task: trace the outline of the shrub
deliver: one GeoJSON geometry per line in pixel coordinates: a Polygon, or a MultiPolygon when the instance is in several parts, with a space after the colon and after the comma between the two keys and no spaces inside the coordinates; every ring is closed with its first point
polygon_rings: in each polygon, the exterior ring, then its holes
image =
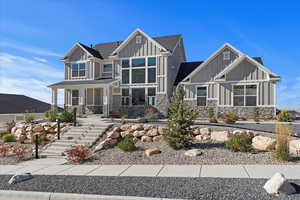
{"type": "Polygon", "coordinates": [[[255,122],[259,122],[259,120],[258,116],[259,116],[258,112],[258,108],[256,107],[254,107],[252,111],[252,117],[255,122]]]}
{"type": "Polygon", "coordinates": [[[73,147],[67,151],[67,159],[72,162],[77,163],[81,163],[86,160],[91,156],[91,152],[89,148],[87,146],[83,145],[78,145],[73,147]]]}
{"type": "Polygon", "coordinates": [[[15,137],[11,134],[9,133],[7,134],[5,134],[2,138],[4,143],[5,142],[14,142],[15,141],[15,137]]]}
{"type": "Polygon", "coordinates": [[[0,157],[5,157],[10,148],[7,144],[5,144],[1,143],[0,146],[0,157]]]}
{"type": "Polygon", "coordinates": [[[132,138],[129,138],[125,137],[124,139],[119,142],[117,146],[124,151],[132,151],[136,149],[135,142],[132,138]]]}
{"type": "Polygon", "coordinates": [[[210,107],[208,108],[209,122],[212,123],[218,123],[217,118],[216,120],[214,108],[210,107]]]}
{"type": "Polygon", "coordinates": [[[228,112],[224,114],[224,122],[227,124],[234,124],[239,118],[235,112],[228,112]]]}
{"type": "Polygon", "coordinates": [[[25,158],[25,155],[27,151],[27,147],[25,145],[19,144],[17,144],[12,147],[12,151],[16,156],[18,160],[21,160],[25,158]]]}
{"type": "Polygon", "coordinates": [[[291,160],[291,156],[289,152],[289,142],[290,130],[286,127],[282,125],[278,124],[276,124],[276,149],[274,154],[274,158],[278,160],[287,161],[291,160]]]}
{"type": "Polygon", "coordinates": [[[293,120],[289,113],[288,114],[288,110],[284,110],[280,111],[280,113],[276,116],[276,120],[280,122],[292,122],[293,120]]]}
{"type": "Polygon", "coordinates": [[[59,117],[60,121],[63,122],[69,123],[73,122],[73,113],[66,111],[65,111],[61,113],[59,117]]]}
{"type": "Polygon", "coordinates": [[[16,123],[14,120],[12,120],[7,122],[6,121],[7,131],[7,132],[11,133],[12,128],[15,127],[16,123]]]}
{"type": "Polygon", "coordinates": [[[0,132],[0,138],[3,138],[4,135],[11,134],[10,132],[6,131],[2,132],[0,132]]]}
{"type": "Polygon", "coordinates": [[[191,125],[193,124],[193,120],[197,117],[198,113],[196,107],[190,107],[184,104],[184,98],[185,92],[181,86],[176,87],[176,91],[175,95],[172,99],[169,109],[169,119],[168,126],[169,128],[165,136],[166,141],[172,148],[176,149],[180,149],[188,146],[190,143],[192,139],[192,132],[191,125]]]}
{"type": "MultiPolygon", "coordinates": [[[[41,145],[45,145],[48,140],[48,138],[44,135],[40,135],[38,138],[38,144],[41,145]]],[[[31,143],[34,144],[35,144],[36,139],[35,135],[31,137],[31,143]]]]}
{"type": "Polygon", "coordinates": [[[45,117],[49,120],[47,121],[54,122],[56,121],[58,112],[57,109],[51,109],[45,112],[45,117]]]}
{"type": "Polygon", "coordinates": [[[247,152],[251,150],[252,148],[252,138],[244,134],[235,134],[230,136],[228,141],[225,144],[225,148],[229,149],[230,151],[237,152],[247,152]]]}
{"type": "Polygon", "coordinates": [[[145,108],[144,113],[145,119],[148,120],[155,120],[159,118],[158,112],[153,108],[151,107],[147,107],[149,108],[145,108]]]}
{"type": "Polygon", "coordinates": [[[25,122],[28,123],[32,123],[34,120],[34,115],[32,114],[33,112],[33,110],[26,110],[24,116],[25,122]]]}

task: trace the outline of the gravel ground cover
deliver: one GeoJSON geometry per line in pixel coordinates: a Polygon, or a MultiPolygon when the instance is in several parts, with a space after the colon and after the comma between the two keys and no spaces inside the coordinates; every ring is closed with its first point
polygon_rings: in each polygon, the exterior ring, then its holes
{"type": "MultiPolygon", "coordinates": [[[[278,200],[285,199],[300,199],[300,190],[298,185],[296,185],[297,193],[292,195],[286,196],[273,197],[266,193],[262,187],[266,181],[266,179],[232,179],[210,178],[180,178],[146,177],[106,177],[78,176],[34,176],[34,178],[30,180],[13,185],[9,185],[7,182],[10,178],[10,176],[5,175],[0,177],[0,190],[7,190],[32,191],[49,192],[72,193],[108,195],[129,196],[167,198],[187,199],[224,200],[247,200],[251,199],[268,200],[274,199],[278,200]]],[[[293,183],[300,184],[300,180],[292,180],[293,183]]]]}
{"type": "MultiPolygon", "coordinates": [[[[254,151],[246,153],[244,152],[232,152],[226,149],[222,143],[214,143],[210,142],[204,143],[195,143],[188,149],[191,149],[195,148],[203,150],[203,154],[199,156],[195,157],[189,157],[184,155],[184,153],[187,149],[175,150],[169,147],[167,143],[163,142],[161,143],[157,142],[153,142],[147,143],[139,141],[136,145],[138,149],[132,152],[125,152],[120,149],[116,146],[108,149],[102,150],[96,153],[91,160],[85,162],[84,164],[154,164],[197,164],[210,165],[223,164],[227,165],[246,164],[300,164],[300,157],[295,158],[292,162],[285,162],[275,161],[273,158],[273,152],[261,151],[254,151]],[[162,153],[147,157],[144,155],[144,151],[150,148],[157,148],[162,151],[162,153]]],[[[213,130],[217,131],[222,130],[237,130],[231,128],[213,127],[213,130]]],[[[264,136],[275,137],[275,134],[265,133],[259,132],[259,134],[264,136]]],[[[207,126],[198,126],[201,127],[209,127],[207,126]]],[[[102,141],[105,136],[103,138],[98,142],[102,141]]]]}

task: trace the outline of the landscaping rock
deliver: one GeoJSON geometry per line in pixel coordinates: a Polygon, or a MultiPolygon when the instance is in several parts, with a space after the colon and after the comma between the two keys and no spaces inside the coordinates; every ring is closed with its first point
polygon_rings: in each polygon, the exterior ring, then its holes
{"type": "Polygon", "coordinates": [[[203,136],[201,135],[196,135],[194,139],[196,139],[194,140],[200,142],[203,141],[203,136]]]}
{"type": "Polygon", "coordinates": [[[163,126],[159,126],[157,130],[158,130],[158,134],[162,135],[166,134],[167,130],[168,132],[168,127],[163,126]]]}
{"type": "Polygon", "coordinates": [[[144,152],[147,157],[149,157],[155,154],[160,154],[161,152],[159,149],[155,148],[151,148],[146,150],[144,151],[146,152],[144,152]]]}
{"type": "Polygon", "coordinates": [[[294,155],[296,156],[300,156],[300,140],[291,140],[289,143],[289,152],[294,155]]]}
{"type": "Polygon", "coordinates": [[[239,135],[246,134],[246,132],[242,130],[235,130],[231,133],[234,135],[239,134],[239,135]]]}
{"type": "Polygon", "coordinates": [[[11,134],[15,134],[15,133],[17,129],[16,125],[15,128],[14,126],[11,130],[11,134]]]}
{"type": "Polygon", "coordinates": [[[253,148],[260,150],[274,150],[276,145],[276,141],[275,139],[263,136],[255,136],[252,140],[252,144],[253,148]]]}
{"type": "Polygon", "coordinates": [[[142,142],[152,142],[152,137],[146,136],[142,136],[141,139],[142,142]]]}
{"type": "Polygon", "coordinates": [[[108,133],[107,134],[108,139],[109,138],[116,139],[120,138],[120,133],[117,131],[112,131],[108,133]]]}
{"type": "Polygon", "coordinates": [[[228,131],[213,131],[215,132],[211,132],[211,140],[219,142],[225,142],[229,140],[229,137],[230,135],[228,131]]]}
{"type": "Polygon", "coordinates": [[[290,195],[288,194],[292,194],[296,192],[295,188],[290,184],[284,176],[284,175],[280,173],[276,173],[267,181],[263,187],[267,192],[268,193],[274,195],[279,195],[280,193],[290,195]]]}
{"type": "Polygon", "coordinates": [[[145,131],[141,130],[143,131],[134,131],[133,134],[134,137],[141,137],[145,135],[145,131]]]}
{"type": "Polygon", "coordinates": [[[199,129],[200,134],[203,135],[210,135],[211,131],[211,129],[209,128],[203,128],[199,129]]]}
{"type": "Polygon", "coordinates": [[[255,132],[250,130],[247,130],[246,133],[247,136],[252,137],[258,136],[259,135],[255,132]]]}
{"type": "Polygon", "coordinates": [[[151,137],[159,135],[158,129],[156,128],[152,128],[154,129],[150,129],[147,133],[146,135],[149,136],[153,136],[151,137]]]}
{"type": "Polygon", "coordinates": [[[128,131],[124,131],[122,132],[121,133],[121,137],[124,137],[122,138],[127,137],[134,137],[132,132],[128,131]]]}
{"type": "Polygon", "coordinates": [[[120,127],[114,127],[113,130],[115,132],[120,132],[121,131],[120,127]]]}
{"type": "Polygon", "coordinates": [[[131,130],[135,131],[139,131],[144,129],[143,125],[141,124],[135,124],[131,126],[131,130]]]}
{"type": "Polygon", "coordinates": [[[145,124],[144,126],[144,130],[147,131],[155,127],[152,125],[145,124]]]}
{"type": "Polygon", "coordinates": [[[32,131],[35,132],[43,132],[44,130],[43,126],[39,125],[35,125],[37,126],[33,127],[32,131]]]}
{"type": "Polygon", "coordinates": [[[202,154],[202,151],[199,149],[193,149],[186,151],[184,154],[184,155],[192,157],[198,156],[202,154]]]}
{"type": "Polygon", "coordinates": [[[129,128],[130,130],[131,125],[127,124],[125,124],[121,126],[120,129],[124,131],[128,130],[129,128]]]}
{"type": "Polygon", "coordinates": [[[164,136],[160,135],[158,136],[154,136],[153,138],[153,142],[163,142],[164,140],[164,136]]]}
{"type": "Polygon", "coordinates": [[[193,130],[193,134],[195,135],[199,135],[200,134],[200,130],[197,128],[193,130]]]}

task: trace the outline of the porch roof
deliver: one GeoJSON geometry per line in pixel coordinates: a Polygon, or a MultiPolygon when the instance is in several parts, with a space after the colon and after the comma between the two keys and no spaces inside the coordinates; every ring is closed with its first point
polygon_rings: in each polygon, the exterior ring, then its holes
{"type": "Polygon", "coordinates": [[[66,80],[61,82],[55,83],[54,84],[47,86],[50,88],[60,88],[77,87],[81,87],[98,86],[107,86],[107,85],[112,83],[118,80],[116,79],[100,79],[98,80],[66,80]]]}

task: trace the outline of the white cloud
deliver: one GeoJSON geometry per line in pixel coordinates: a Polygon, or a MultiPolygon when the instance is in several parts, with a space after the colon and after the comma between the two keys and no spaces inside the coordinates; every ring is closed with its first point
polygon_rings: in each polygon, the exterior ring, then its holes
{"type": "Polygon", "coordinates": [[[9,48],[21,51],[38,55],[45,56],[61,57],[64,55],[48,50],[34,47],[30,47],[19,44],[13,42],[9,42],[3,41],[1,43],[0,41],[0,46],[1,46],[5,48],[9,48]]]}
{"type": "Polygon", "coordinates": [[[37,60],[37,61],[45,63],[49,61],[48,60],[43,58],[37,57],[33,57],[33,59],[37,60]]]}

